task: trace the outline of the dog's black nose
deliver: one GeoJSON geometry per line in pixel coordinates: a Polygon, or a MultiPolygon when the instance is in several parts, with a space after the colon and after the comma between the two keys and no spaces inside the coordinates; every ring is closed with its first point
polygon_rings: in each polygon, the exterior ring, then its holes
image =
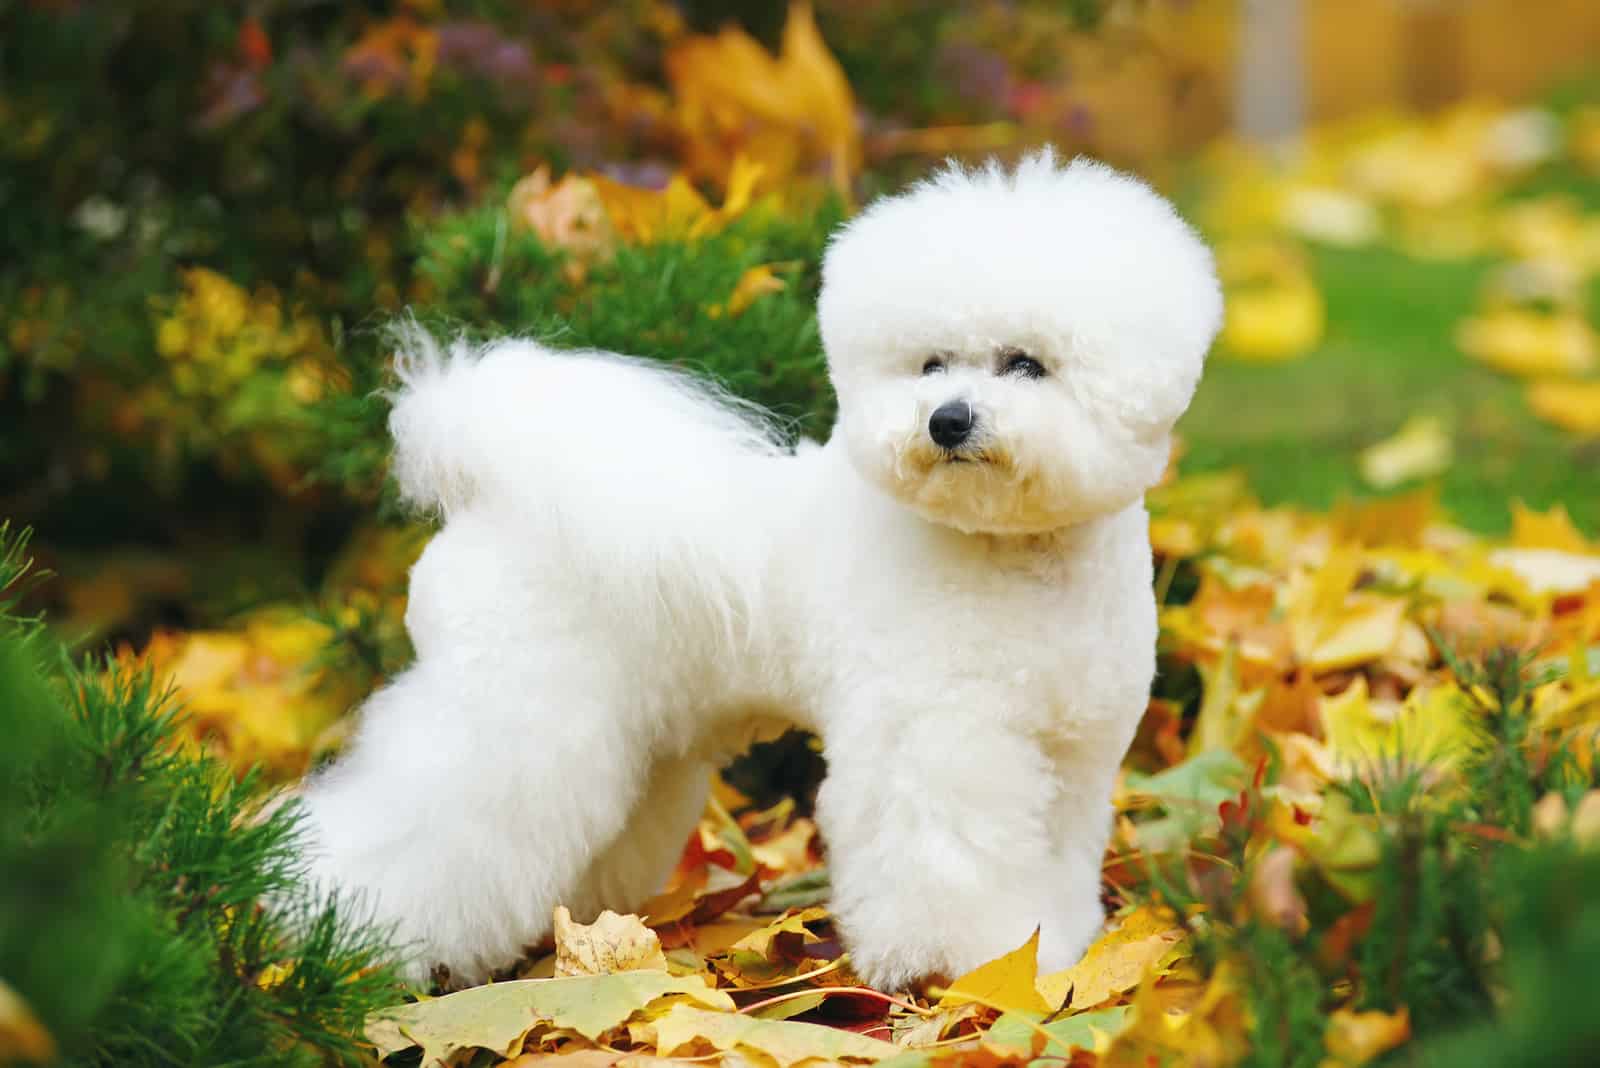
{"type": "Polygon", "coordinates": [[[934,442],[943,448],[952,449],[962,444],[970,435],[974,422],[974,415],[971,405],[963,399],[944,403],[932,413],[929,423],[929,433],[934,442]]]}

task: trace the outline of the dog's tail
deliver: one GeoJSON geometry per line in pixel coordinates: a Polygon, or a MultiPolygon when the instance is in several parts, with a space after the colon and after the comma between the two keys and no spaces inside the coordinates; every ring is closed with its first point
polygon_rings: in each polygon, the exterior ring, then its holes
{"type": "Polygon", "coordinates": [[[514,507],[538,529],[563,537],[567,552],[579,551],[607,570],[703,572],[719,554],[726,568],[729,519],[750,507],[753,461],[784,452],[779,433],[758,410],[661,363],[604,353],[555,351],[528,340],[508,339],[477,347],[460,341],[444,346],[418,326],[401,330],[396,368],[401,384],[393,398],[390,426],[395,445],[393,471],[404,497],[416,506],[449,514],[479,501],[514,507]]]}

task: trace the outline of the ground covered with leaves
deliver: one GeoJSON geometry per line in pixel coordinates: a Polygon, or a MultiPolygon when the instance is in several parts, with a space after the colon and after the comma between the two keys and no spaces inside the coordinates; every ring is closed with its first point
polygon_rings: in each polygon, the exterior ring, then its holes
{"type": "Polygon", "coordinates": [[[1156,494],[1155,536],[1162,565],[1162,678],[1117,790],[1117,830],[1105,864],[1109,927],[1080,963],[1060,974],[1037,974],[1033,941],[945,987],[905,993],[867,990],[854,979],[829,921],[824,844],[791,799],[763,809],[723,783],[667,891],[632,916],[606,915],[586,926],[558,912],[554,947],[499,983],[420,1001],[371,1018],[366,1034],[384,1054],[419,1048],[425,1063],[630,1063],[642,1057],[735,1054],[745,1063],[1025,1064],[1358,1065],[1388,1053],[1406,1063],[1575,1063],[1600,1048],[1600,1032],[1562,986],[1581,985],[1600,945],[1600,770],[1600,552],[1559,513],[1520,512],[1509,542],[1486,542],[1444,521],[1427,493],[1321,516],[1255,507],[1236,478],[1175,481],[1156,494]]]}
{"type": "Polygon", "coordinates": [[[33,548],[0,534],[0,813],[0,1057],[92,1064],[494,1063],[643,1064],[656,1057],[736,1064],[1539,1065],[1600,1061],[1600,1024],[1588,1005],[1600,961],[1600,405],[1594,303],[1600,296],[1600,93],[1580,85],[1522,106],[1472,101],[1426,117],[1386,113],[1311,131],[1295,151],[1263,153],[1225,139],[1182,161],[1138,156],[1117,132],[1141,129],[1131,85],[1191,84],[1207,70],[1205,4],[770,5],[719,31],[719,5],[630,2],[601,12],[580,4],[487,5],[472,19],[423,3],[92,17],[86,5],[0,5],[0,62],[20,76],[0,93],[0,206],[33,201],[58,210],[0,212],[0,511],[38,526],[33,548]],[[953,152],[971,154],[1047,140],[1139,163],[1176,197],[1218,249],[1229,314],[1168,479],[1150,498],[1162,630],[1157,688],[1118,785],[1116,830],[1105,863],[1106,932],[1071,970],[1037,975],[1031,943],[943,987],[875,992],[856,981],[829,919],[826,849],[807,813],[821,758],[797,735],[727,768],[669,886],[635,916],[557,917],[557,937],[495,983],[466,991],[406,990],[387,972],[381,938],[299,884],[293,806],[265,802],[339,749],[360,699],[406,663],[405,574],[430,532],[396,511],[386,479],[384,316],[405,307],[431,327],[485,336],[514,332],[672,361],[709,374],[818,437],[832,413],[813,310],[826,234],[864,200],[953,152]],[[272,919],[262,898],[301,901],[295,923],[272,919]],[[85,73],[64,87],[48,76],[64,56],[85,73]],[[57,577],[22,583],[28,551],[57,577]]]}

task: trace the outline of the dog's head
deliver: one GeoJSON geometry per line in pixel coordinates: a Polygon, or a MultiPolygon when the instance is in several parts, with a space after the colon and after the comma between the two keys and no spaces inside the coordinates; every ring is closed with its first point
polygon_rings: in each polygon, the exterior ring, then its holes
{"type": "Polygon", "coordinates": [[[1209,251],[1164,199],[1137,180],[1081,158],[1062,168],[1046,151],[1023,161],[1012,173],[993,166],[970,173],[953,167],[897,196],[879,200],[837,234],[826,255],[819,311],[821,332],[839,402],[839,425],[854,463],[865,476],[932,520],[969,532],[1041,533],[1126,507],[1159,479],[1169,455],[1171,428],[1189,403],[1221,316],[1221,297],[1209,251]]]}

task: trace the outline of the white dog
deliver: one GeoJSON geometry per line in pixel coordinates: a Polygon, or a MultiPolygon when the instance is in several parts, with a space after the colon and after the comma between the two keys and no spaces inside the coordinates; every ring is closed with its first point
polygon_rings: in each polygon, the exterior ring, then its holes
{"type": "Polygon", "coordinates": [[[407,498],[447,517],[412,573],[407,619],[418,662],[369,701],[350,752],[307,788],[313,873],[363,896],[414,950],[412,976],[444,964],[455,980],[478,981],[548,934],[556,903],[582,914],[634,908],[661,886],[703,806],[709,773],[775,720],[819,733],[829,766],[816,811],[829,853],[834,909],[857,973],[882,989],[963,972],[1020,944],[1038,927],[1043,968],[1070,966],[1101,927],[1100,878],[1114,776],[1144,710],[1154,667],[1156,622],[1144,493],[1164,472],[1171,428],[1190,400],[1221,313],[1209,251],[1166,202],[1141,183],[1086,160],[1062,167],[1046,152],[1008,171],[949,169],[904,194],[879,201],[844,228],[828,248],[818,315],[840,413],[829,443],[785,449],[756,413],[661,365],[603,353],[560,353],[523,339],[445,352],[416,337],[398,366],[404,385],[392,414],[396,475],[407,498]]]}

